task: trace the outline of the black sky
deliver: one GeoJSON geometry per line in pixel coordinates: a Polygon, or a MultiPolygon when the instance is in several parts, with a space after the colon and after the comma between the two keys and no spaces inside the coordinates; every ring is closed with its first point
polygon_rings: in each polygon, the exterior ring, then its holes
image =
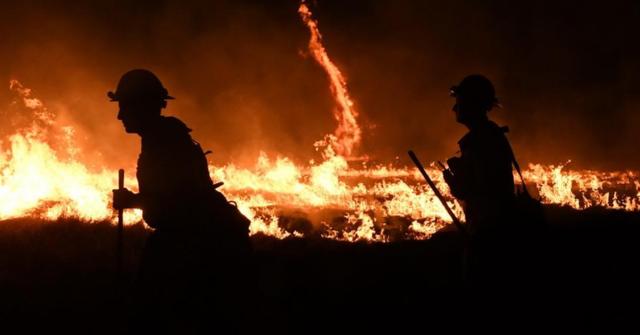
{"type": "MultiPolygon", "coordinates": [[[[631,1],[611,1],[591,4],[583,1],[361,1],[317,0],[312,6],[331,57],[348,77],[350,90],[362,117],[365,136],[362,151],[381,161],[389,161],[413,147],[427,159],[443,159],[457,151],[456,141],[466,130],[453,122],[447,88],[469,73],[484,73],[494,81],[504,108],[491,113],[500,123],[509,125],[514,146],[523,162],[561,163],[571,158],[575,167],[606,169],[640,168],[640,151],[636,134],[640,127],[638,21],[639,6],[631,1]]],[[[0,80],[19,79],[52,107],[61,110],[61,117],[77,124],[87,148],[104,154],[104,159],[113,163],[135,159],[136,138],[122,134],[121,125],[115,120],[116,106],[108,103],[104,94],[114,87],[120,75],[129,68],[144,67],[154,70],[178,99],[170,104],[168,113],[180,116],[194,129],[194,136],[217,154],[213,162],[253,163],[259,150],[305,159],[314,158],[312,143],[333,130],[332,105],[325,75],[312,59],[302,56],[309,35],[297,16],[297,1],[144,1],[60,2],[56,4],[28,1],[3,5],[0,15],[0,80]]],[[[9,92],[1,91],[0,101],[10,101],[9,92]]]]}

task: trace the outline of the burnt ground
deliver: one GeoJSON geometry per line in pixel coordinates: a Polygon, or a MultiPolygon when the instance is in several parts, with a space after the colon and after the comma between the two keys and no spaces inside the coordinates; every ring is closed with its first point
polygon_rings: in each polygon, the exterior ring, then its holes
{"type": "MultiPolygon", "coordinates": [[[[346,243],[313,238],[278,240],[263,236],[253,237],[259,276],[255,279],[254,320],[260,333],[290,333],[317,332],[324,329],[343,332],[348,329],[398,332],[415,328],[426,330],[440,324],[455,329],[474,326],[468,315],[476,314],[468,302],[469,291],[464,289],[461,270],[462,242],[455,232],[438,233],[428,241],[402,241],[386,244],[346,243]]],[[[125,331],[125,307],[114,285],[114,262],[115,228],[105,223],[87,224],[71,220],[49,223],[26,219],[0,222],[0,315],[3,329],[17,328],[22,332],[108,333],[117,334],[125,331]]],[[[640,214],[598,209],[579,211],[556,207],[546,207],[551,229],[536,247],[535,253],[544,264],[539,273],[545,284],[530,282],[520,287],[522,291],[535,292],[536,304],[526,301],[509,307],[514,314],[528,315],[528,324],[520,324],[521,329],[561,322],[568,326],[601,323],[611,326],[632,325],[638,316],[640,291],[639,259],[640,214]]],[[[126,283],[132,279],[147,232],[140,225],[126,228],[125,255],[126,283]]],[[[488,313],[494,321],[502,325],[509,323],[512,316],[488,313]]],[[[482,307],[491,312],[496,301],[482,301],[482,307]]]]}

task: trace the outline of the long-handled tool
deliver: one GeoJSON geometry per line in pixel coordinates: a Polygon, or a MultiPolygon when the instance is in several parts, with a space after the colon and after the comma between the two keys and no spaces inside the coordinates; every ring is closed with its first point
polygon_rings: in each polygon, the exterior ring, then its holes
{"type": "MultiPolygon", "coordinates": [[[[420,161],[412,150],[409,150],[408,153],[412,160],[419,170],[428,184],[431,188],[436,196],[440,201],[450,216],[453,222],[462,234],[463,238],[461,260],[461,275],[462,281],[466,283],[469,279],[469,270],[470,250],[468,241],[469,237],[468,232],[455,215],[446,202],[442,195],[426,172],[426,171],[420,161]]],[[[447,168],[440,162],[437,162],[445,169],[447,168]]]]}
{"type": "MultiPolygon", "coordinates": [[[[123,209],[119,207],[118,212],[117,234],[116,257],[116,279],[119,285],[123,275],[123,209]]],[[[119,169],[118,174],[118,190],[122,191],[124,188],[124,169],[119,169]]]]}
{"type": "Polygon", "coordinates": [[[436,196],[440,201],[456,226],[462,233],[466,234],[466,230],[465,228],[458,219],[446,202],[444,198],[426,172],[426,171],[418,158],[415,153],[411,150],[409,150],[408,153],[412,160],[423,176],[427,183],[431,188],[436,196]]]}

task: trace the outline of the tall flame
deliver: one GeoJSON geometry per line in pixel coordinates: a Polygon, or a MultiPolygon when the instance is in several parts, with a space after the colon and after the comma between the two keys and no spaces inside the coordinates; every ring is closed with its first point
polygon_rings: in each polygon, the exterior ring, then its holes
{"type": "MultiPolygon", "coordinates": [[[[110,207],[110,191],[116,183],[116,177],[108,171],[91,172],[83,163],[72,158],[77,151],[72,127],[62,127],[62,135],[66,138],[58,143],[58,147],[54,147],[52,131],[56,125],[56,114],[46,108],[42,101],[32,96],[31,91],[16,80],[10,80],[9,89],[16,94],[17,100],[13,103],[22,105],[31,115],[31,122],[8,137],[8,143],[2,143],[3,149],[0,154],[0,219],[6,219],[25,216],[36,216],[53,220],[63,217],[77,217],[83,220],[92,221],[108,220],[113,216],[110,207]]],[[[129,222],[140,221],[139,211],[128,217],[129,222]]]]}
{"type": "Polygon", "coordinates": [[[333,113],[338,125],[333,135],[334,136],[333,145],[338,154],[346,157],[350,157],[361,141],[361,130],[357,122],[358,112],[354,109],[354,104],[347,89],[346,79],[338,68],[332,61],[328,55],[322,43],[322,36],[319,30],[317,21],[313,19],[312,13],[304,1],[302,1],[299,7],[298,12],[302,20],[308,28],[310,32],[310,36],[308,47],[311,54],[316,61],[325,71],[330,81],[330,89],[335,101],[337,105],[333,113]]]}

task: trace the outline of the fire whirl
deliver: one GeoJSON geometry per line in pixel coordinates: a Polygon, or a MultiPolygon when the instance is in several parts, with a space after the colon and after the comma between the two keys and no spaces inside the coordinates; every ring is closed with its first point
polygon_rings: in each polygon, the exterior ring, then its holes
{"type": "Polygon", "coordinates": [[[308,28],[310,33],[310,39],[308,45],[309,52],[311,53],[316,61],[325,71],[330,81],[330,89],[336,103],[336,108],[334,111],[334,116],[339,125],[332,136],[328,135],[324,141],[332,141],[331,146],[335,149],[338,154],[348,157],[352,155],[355,148],[360,144],[361,138],[361,130],[357,122],[358,114],[354,107],[354,103],[350,97],[347,89],[346,80],[339,69],[331,60],[322,44],[322,37],[319,30],[317,21],[312,18],[312,14],[308,7],[303,1],[299,7],[298,11],[302,20],[308,28]]]}
{"type": "MultiPolygon", "coordinates": [[[[322,159],[304,166],[296,165],[290,158],[261,153],[252,169],[240,168],[232,164],[224,166],[209,166],[214,181],[225,181],[223,192],[231,199],[236,200],[241,211],[253,221],[249,231],[278,237],[318,235],[327,238],[349,241],[389,241],[397,238],[426,239],[452,221],[431,190],[424,185],[418,172],[414,168],[389,165],[368,166],[367,161],[355,163],[353,157],[361,141],[362,133],[357,121],[358,113],[348,92],[346,79],[329,57],[323,45],[318,25],[304,1],[297,12],[310,32],[309,52],[327,74],[331,93],[336,103],[334,116],[338,124],[337,129],[315,145],[322,159]]],[[[78,157],[73,127],[60,124],[53,112],[26,87],[13,79],[9,86],[15,97],[15,103],[30,113],[30,122],[2,140],[0,152],[0,220],[33,216],[53,221],[66,217],[79,218],[88,222],[114,220],[110,204],[112,190],[117,183],[115,170],[92,171],[78,157]]],[[[523,174],[545,204],[557,204],[579,209],[600,207],[630,211],[640,211],[640,176],[634,171],[604,172],[585,170],[579,171],[567,169],[566,164],[554,166],[532,164],[523,174]]],[[[462,207],[451,195],[439,172],[429,168],[429,173],[455,213],[463,219],[462,207]]],[[[125,223],[141,222],[141,211],[125,212],[125,223]]],[[[129,184],[128,188],[136,190],[136,185],[129,184]]]]}

